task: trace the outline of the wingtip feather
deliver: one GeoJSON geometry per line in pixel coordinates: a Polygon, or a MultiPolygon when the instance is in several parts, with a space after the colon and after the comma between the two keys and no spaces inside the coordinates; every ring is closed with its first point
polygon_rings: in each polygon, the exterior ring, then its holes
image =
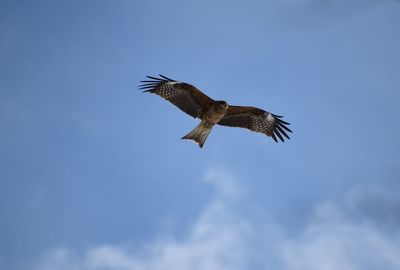
{"type": "Polygon", "coordinates": [[[282,123],[278,122],[278,126],[282,128],[291,133],[292,133],[294,132],[282,123]]]}
{"type": "Polygon", "coordinates": [[[278,141],[274,133],[272,132],[271,131],[270,135],[277,144],[278,142],[278,141]]]}
{"type": "Polygon", "coordinates": [[[284,135],[287,139],[291,139],[290,138],[282,128],[278,125],[276,127],[278,131],[284,135]]]}
{"type": "Polygon", "coordinates": [[[174,81],[174,80],[165,76],[161,74],[159,74],[159,76],[166,80],[170,81],[174,81]]]}
{"type": "Polygon", "coordinates": [[[146,77],[153,80],[162,81],[162,79],[151,76],[146,75],[146,77]]]}
{"type": "Polygon", "coordinates": [[[279,132],[278,130],[274,130],[273,132],[275,133],[282,142],[284,142],[284,140],[282,136],[279,132]]]}

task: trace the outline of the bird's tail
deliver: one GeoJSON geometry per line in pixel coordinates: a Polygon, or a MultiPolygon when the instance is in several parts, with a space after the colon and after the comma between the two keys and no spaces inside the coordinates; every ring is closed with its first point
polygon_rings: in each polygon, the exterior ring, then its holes
{"type": "Polygon", "coordinates": [[[213,125],[208,125],[207,123],[201,122],[199,125],[183,137],[180,139],[184,139],[193,140],[198,143],[201,149],[212,129],[213,125]]]}

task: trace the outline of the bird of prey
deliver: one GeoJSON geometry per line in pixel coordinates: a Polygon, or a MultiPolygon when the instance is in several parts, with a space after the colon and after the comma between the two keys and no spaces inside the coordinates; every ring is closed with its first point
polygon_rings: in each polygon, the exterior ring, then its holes
{"type": "Polygon", "coordinates": [[[255,107],[230,105],[225,101],[217,101],[212,99],[203,93],[193,85],[187,83],[174,80],[160,74],[160,78],[149,76],[145,76],[150,80],[143,80],[139,88],[144,92],[148,92],[156,94],[167,100],[192,117],[201,119],[199,125],[181,139],[194,140],[202,148],[210,132],[215,124],[225,126],[246,128],[252,131],[263,133],[271,138],[276,142],[278,142],[277,136],[283,143],[284,137],[290,139],[286,132],[293,132],[286,126],[290,124],[282,120],[282,116],[279,116],[255,107]]]}

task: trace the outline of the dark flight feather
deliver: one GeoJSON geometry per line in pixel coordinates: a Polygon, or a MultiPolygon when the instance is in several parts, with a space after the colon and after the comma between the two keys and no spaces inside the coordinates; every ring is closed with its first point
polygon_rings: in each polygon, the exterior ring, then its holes
{"type": "Polygon", "coordinates": [[[224,117],[217,123],[220,125],[234,127],[246,128],[252,131],[257,132],[263,133],[273,138],[278,143],[276,136],[283,142],[284,142],[283,136],[290,140],[290,138],[287,134],[283,129],[289,132],[293,132],[289,128],[284,125],[290,125],[290,124],[280,119],[282,116],[275,115],[258,108],[254,107],[238,106],[229,106],[228,110],[224,117]]]}
{"type": "Polygon", "coordinates": [[[143,92],[148,92],[156,94],[162,97],[170,102],[186,113],[190,115],[195,118],[202,118],[202,112],[208,108],[214,101],[195,87],[192,85],[185,83],[176,81],[165,76],[160,74],[160,78],[149,76],[145,76],[152,80],[145,80],[140,82],[142,83],[138,88],[145,91],[143,92]]]}

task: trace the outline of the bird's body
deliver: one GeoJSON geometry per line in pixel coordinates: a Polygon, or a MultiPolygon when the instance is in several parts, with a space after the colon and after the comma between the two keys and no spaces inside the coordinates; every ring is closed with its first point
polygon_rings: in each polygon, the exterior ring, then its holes
{"type": "Polygon", "coordinates": [[[258,108],[242,106],[233,106],[229,105],[224,101],[215,101],[190,84],[176,81],[160,75],[161,78],[146,76],[152,80],[141,81],[143,84],[139,87],[145,90],[144,92],[154,93],[169,101],[188,114],[195,118],[201,119],[200,124],[194,129],[182,138],[196,141],[201,148],[215,124],[221,125],[246,128],[256,132],[261,132],[271,137],[277,142],[276,136],[283,142],[284,140],[282,135],[288,139],[290,139],[285,131],[292,132],[286,125],[290,124],[280,119],[281,117],[258,108]]]}
{"type": "Polygon", "coordinates": [[[201,115],[200,120],[201,118],[203,122],[213,125],[217,124],[225,115],[229,106],[225,101],[218,101],[214,103],[201,115]]]}
{"type": "Polygon", "coordinates": [[[198,143],[201,148],[215,124],[216,124],[224,117],[228,108],[228,104],[224,101],[218,101],[210,105],[200,117],[201,121],[199,125],[193,130],[183,137],[181,139],[189,139],[193,140],[198,143]]]}

